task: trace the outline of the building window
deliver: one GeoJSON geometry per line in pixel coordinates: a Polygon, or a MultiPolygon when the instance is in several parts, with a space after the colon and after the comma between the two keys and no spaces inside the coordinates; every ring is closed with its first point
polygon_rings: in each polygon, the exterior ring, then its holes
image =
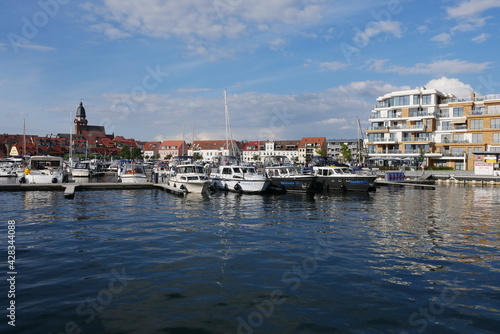
{"type": "Polygon", "coordinates": [[[420,96],[418,95],[413,95],[413,105],[418,105],[420,101],[420,96]]]}
{"type": "Polygon", "coordinates": [[[465,166],[463,162],[456,162],[455,165],[455,169],[458,170],[465,170],[465,166]]]}
{"type": "Polygon", "coordinates": [[[469,128],[472,129],[483,129],[484,127],[484,120],[480,119],[472,119],[474,120],[470,120],[469,128]]]}
{"type": "Polygon", "coordinates": [[[422,95],[422,105],[427,105],[431,104],[431,95],[422,95]]]}
{"type": "Polygon", "coordinates": [[[457,107],[453,108],[453,117],[462,117],[463,115],[463,107],[457,107]]]}
{"type": "Polygon", "coordinates": [[[472,136],[472,143],[482,143],[483,141],[483,134],[477,133],[473,133],[472,136]]]}
{"type": "Polygon", "coordinates": [[[490,129],[491,128],[500,128],[500,119],[498,118],[493,118],[495,119],[491,119],[490,129]]]}
{"type": "Polygon", "coordinates": [[[441,131],[442,130],[451,130],[452,128],[451,121],[446,121],[441,123],[442,125],[441,131]]]}
{"type": "Polygon", "coordinates": [[[500,133],[493,133],[493,142],[496,143],[500,143],[500,133]]]}
{"type": "Polygon", "coordinates": [[[458,143],[466,141],[465,140],[465,135],[463,134],[454,134],[453,137],[453,142],[458,142],[458,143]]]}

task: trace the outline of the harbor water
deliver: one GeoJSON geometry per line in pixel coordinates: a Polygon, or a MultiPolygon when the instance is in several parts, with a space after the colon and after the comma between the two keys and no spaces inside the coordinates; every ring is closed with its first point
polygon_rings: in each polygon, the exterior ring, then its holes
{"type": "Polygon", "coordinates": [[[500,326],[500,230],[499,218],[500,188],[441,184],[434,190],[382,187],[376,193],[247,195],[217,193],[209,196],[190,194],[180,198],[159,190],[79,191],[72,200],[57,191],[0,192],[2,224],[2,277],[7,276],[7,221],[15,221],[15,297],[7,298],[10,283],[2,279],[0,333],[355,333],[497,333],[500,326]],[[9,303],[15,299],[15,327],[9,324],[9,303]]]}

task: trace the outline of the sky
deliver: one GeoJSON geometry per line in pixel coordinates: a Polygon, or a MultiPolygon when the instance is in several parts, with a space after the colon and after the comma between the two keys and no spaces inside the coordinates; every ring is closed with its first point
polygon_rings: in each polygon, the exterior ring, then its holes
{"type": "Polygon", "coordinates": [[[358,138],[358,120],[364,130],[377,97],[391,92],[424,86],[460,96],[500,94],[499,54],[500,50],[500,0],[352,0],[348,1],[326,0],[79,0],[1,0],[0,8],[0,133],[21,134],[25,121],[27,134],[40,135],[69,133],[78,105],[83,102],[90,125],[105,125],[108,133],[144,141],[183,139],[187,141],[225,139],[225,113],[224,94],[226,90],[232,137],[237,140],[288,140],[314,136],[336,139],[358,138]]]}

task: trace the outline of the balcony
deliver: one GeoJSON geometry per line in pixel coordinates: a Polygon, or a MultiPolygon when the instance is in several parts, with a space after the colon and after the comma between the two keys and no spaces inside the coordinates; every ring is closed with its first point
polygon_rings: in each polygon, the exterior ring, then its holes
{"type": "Polygon", "coordinates": [[[370,127],[366,130],[371,131],[386,130],[388,128],[385,126],[372,126],[370,127]]]}

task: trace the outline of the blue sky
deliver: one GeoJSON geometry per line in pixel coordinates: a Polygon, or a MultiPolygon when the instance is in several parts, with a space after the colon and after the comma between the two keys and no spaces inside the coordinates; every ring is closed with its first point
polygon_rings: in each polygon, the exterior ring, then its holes
{"type": "Polygon", "coordinates": [[[241,140],[297,139],[306,136],[324,136],[328,138],[357,138],[357,116],[365,127],[377,97],[395,90],[415,88],[424,85],[467,97],[474,90],[479,95],[500,94],[499,54],[500,0],[439,0],[332,1],[322,0],[99,0],[91,1],[57,0],[24,1],[4,0],[1,5],[0,36],[0,133],[22,133],[24,118],[28,134],[68,133],[79,103],[83,101],[90,124],[106,126],[108,132],[139,140],[183,139],[192,140],[224,139],[224,88],[227,92],[233,138],[241,140]]]}

